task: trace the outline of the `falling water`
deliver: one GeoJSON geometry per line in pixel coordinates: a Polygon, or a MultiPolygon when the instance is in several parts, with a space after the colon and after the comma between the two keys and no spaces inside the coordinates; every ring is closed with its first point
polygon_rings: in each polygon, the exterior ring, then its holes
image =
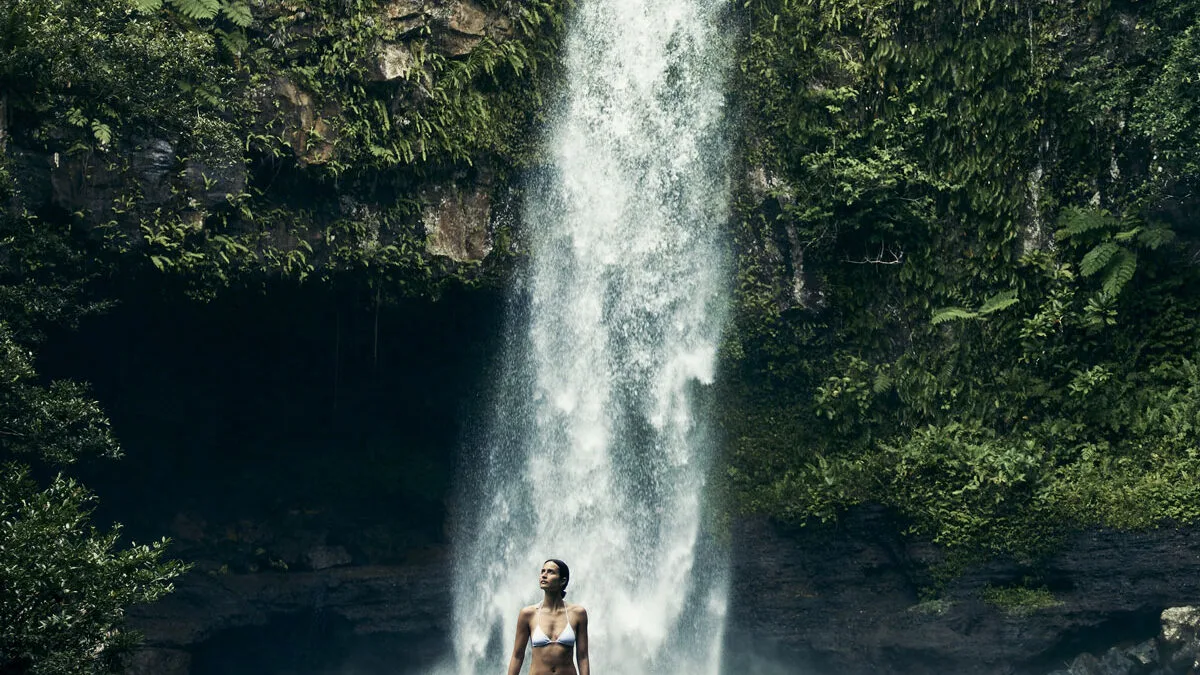
{"type": "Polygon", "coordinates": [[[640,675],[717,673],[725,607],[724,557],[705,534],[704,484],[712,453],[702,398],[713,375],[724,315],[727,267],[719,235],[727,213],[723,83],[729,50],[718,25],[725,0],[578,0],[566,39],[566,99],[547,139],[552,168],[531,184],[524,217],[530,234],[530,264],[509,319],[506,375],[499,381],[493,421],[462,476],[457,539],[453,671],[463,675],[503,672],[519,608],[539,601],[536,574],[546,557],[566,559],[572,571],[568,600],[583,604],[589,611],[592,660],[600,672],[640,675]]]}

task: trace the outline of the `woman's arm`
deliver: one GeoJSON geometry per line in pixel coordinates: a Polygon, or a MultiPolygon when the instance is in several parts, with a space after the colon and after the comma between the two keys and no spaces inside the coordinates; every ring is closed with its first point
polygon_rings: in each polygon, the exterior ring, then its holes
{"type": "Polygon", "coordinates": [[[507,675],[519,675],[523,662],[527,646],[530,636],[529,608],[524,608],[519,613],[516,633],[514,645],[507,672],[507,675]]]}
{"type": "Polygon", "coordinates": [[[587,633],[588,619],[585,608],[579,607],[578,612],[579,619],[578,626],[576,630],[576,656],[578,667],[579,675],[590,675],[590,667],[588,649],[588,631],[587,633]]]}

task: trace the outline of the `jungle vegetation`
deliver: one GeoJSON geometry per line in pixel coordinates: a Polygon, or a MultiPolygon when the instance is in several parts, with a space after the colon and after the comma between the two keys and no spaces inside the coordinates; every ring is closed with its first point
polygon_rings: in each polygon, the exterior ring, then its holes
{"type": "Polygon", "coordinates": [[[1065,533],[1088,527],[1144,528],[1192,523],[1200,514],[1200,181],[1200,6],[1194,2],[993,2],[989,0],[766,0],[743,3],[751,28],[737,91],[744,107],[747,165],[757,170],[738,213],[739,301],[724,415],[731,443],[729,481],[744,507],[798,523],[831,520],[848,507],[869,502],[888,506],[916,533],[963,554],[1035,557],[1052,549],[1065,533]]]}

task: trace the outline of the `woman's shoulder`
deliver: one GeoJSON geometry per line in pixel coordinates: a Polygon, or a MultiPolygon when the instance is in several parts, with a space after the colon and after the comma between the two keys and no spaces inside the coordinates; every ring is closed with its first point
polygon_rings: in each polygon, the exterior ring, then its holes
{"type": "Polygon", "coordinates": [[[535,615],[539,605],[530,605],[521,608],[519,615],[522,618],[529,618],[535,615]]]}
{"type": "Polygon", "coordinates": [[[566,606],[566,610],[569,616],[586,619],[587,615],[587,610],[581,605],[568,603],[566,606]]]}

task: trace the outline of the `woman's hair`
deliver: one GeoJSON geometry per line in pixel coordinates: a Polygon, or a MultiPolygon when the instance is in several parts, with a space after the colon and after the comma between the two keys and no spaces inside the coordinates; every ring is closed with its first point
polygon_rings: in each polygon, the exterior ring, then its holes
{"type": "Polygon", "coordinates": [[[565,599],[566,593],[566,587],[569,582],[570,574],[570,570],[566,563],[558,559],[547,559],[543,564],[547,562],[555,563],[557,567],[563,582],[563,589],[561,592],[561,596],[565,599]]]}

